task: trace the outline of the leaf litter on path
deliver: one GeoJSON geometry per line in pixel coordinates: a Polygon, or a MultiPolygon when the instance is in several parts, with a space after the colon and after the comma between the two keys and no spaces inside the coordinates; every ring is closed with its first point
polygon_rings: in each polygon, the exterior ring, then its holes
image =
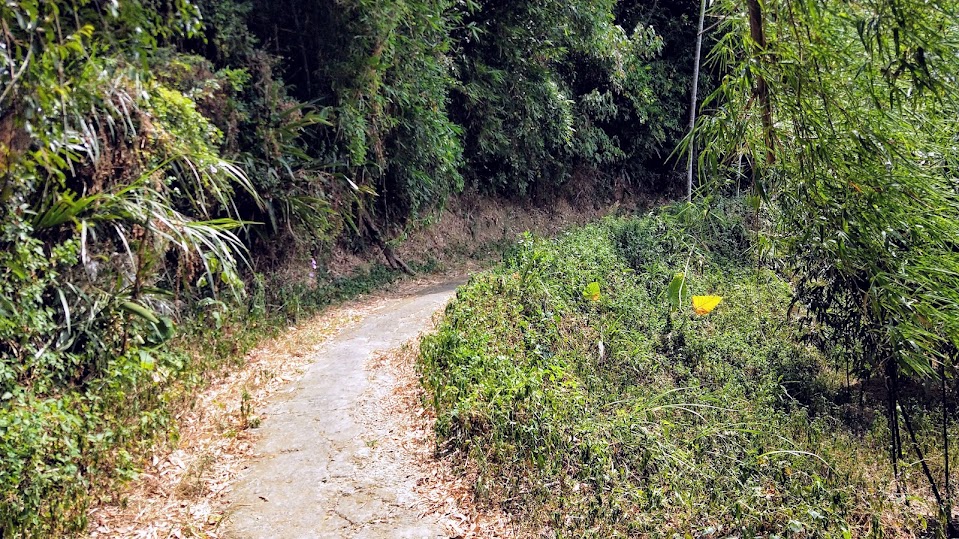
{"type": "MultiPolygon", "coordinates": [[[[94,505],[89,512],[88,538],[181,538],[198,537],[214,539],[225,537],[219,525],[225,513],[224,499],[247,461],[251,458],[258,432],[249,428],[261,419],[256,414],[272,396],[300,377],[317,352],[339,333],[380,308],[392,297],[407,295],[420,288],[448,280],[448,276],[434,276],[403,283],[386,291],[326,311],[261,344],[247,355],[243,365],[226,372],[196,396],[193,405],[175,415],[180,435],[176,447],[158,447],[143,466],[142,473],[114,497],[94,505]]],[[[370,420],[395,422],[394,438],[373,441],[377,447],[394,446],[412,459],[419,475],[417,490],[426,502],[423,515],[441,516],[453,537],[499,538],[513,536],[506,516],[475,508],[472,504],[470,476],[454,473],[451,462],[434,458],[433,417],[422,405],[422,394],[415,371],[415,346],[411,344],[378,357],[371,362],[371,376],[388,371],[396,383],[370,420]]]]}

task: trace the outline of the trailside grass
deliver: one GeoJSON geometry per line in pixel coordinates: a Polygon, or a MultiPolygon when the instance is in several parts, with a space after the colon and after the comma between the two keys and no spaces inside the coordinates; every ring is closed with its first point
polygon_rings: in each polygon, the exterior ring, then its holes
{"type": "MultiPolygon", "coordinates": [[[[787,317],[791,300],[789,284],[757,261],[749,213],[736,201],[720,201],[711,208],[677,204],[639,218],[609,218],[550,241],[525,236],[499,267],[474,277],[457,295],[437,332],[423,340],[419,368],[437,419],[438,451],[480,471],[474,492],[479,500],[500,505],[513,515],[526,535],[557,537],[840,537],[921,536],[934,531],[933,508],[917,463],[905,464],[898,489],[888,457],[888,434],[880,396],[864,388],[851,400],[844,376],[834,362],[808,343],[816,324],[800,324],[787,317]],[[724,300],[708,315],[693,313],[690,295],[720,295],[724,300]],[[679,309],[672,309],[666,290],[676,273],[686,273],[679,309]]],[[[925,440],[928,457],[934,440],[931,428],[925,440]]]]}

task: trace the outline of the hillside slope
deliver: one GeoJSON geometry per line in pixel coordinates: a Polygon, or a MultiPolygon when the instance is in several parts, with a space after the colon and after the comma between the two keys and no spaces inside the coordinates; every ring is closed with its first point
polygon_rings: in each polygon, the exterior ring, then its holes
{"type": "MultiPolygon", "coordinates": [[[[480,499],[503,507],[525,524],[530,536],[544,529],[557,536],[767,536],[814,537],[921,536],[934,525],[935,508],[915,462],[902,473],[910,499],[895,496],[882,397],[869,380],[852,380],[856,388],[844,387],[840,366],[808,343],[809,327],[788,318],[790,286],[770,270],[756,265],[749,215],[738,202],[719,202],[717,207],[672,206],[636,219],[608,218],[550,241],[526,237],[500,267],[475,277],[457,296],[437,334],[423,341],[421,370],[438,418],[437,428],[441,451],[458,452],[482,473],[474,493],[480,499]],[[723,296],[711,314],[702,311],[698,294],[723,296]],[[861,393],[862,404],[849,404],[849,390],[861,393]],[[685,273],[683,291],[668,287],[685,273]]],[[[922,418],[925,406],[904,402],[922,418]]]]}

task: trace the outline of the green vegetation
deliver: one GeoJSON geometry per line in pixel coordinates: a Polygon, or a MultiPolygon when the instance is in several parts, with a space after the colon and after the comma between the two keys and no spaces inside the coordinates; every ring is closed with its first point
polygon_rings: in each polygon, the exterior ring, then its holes
{"type": "MultiPolygon", "coordinates": [[[[910,453],[919,458],[943,520],[952,520],[952,499],[947,483],[930,472],[908,407],[900,406],[908,385],[941,379],[939,399],[947,399],[947,378],[955,378],[959,332],[959,258],[956,247],[959,199],[955,169],[957,92],[959,7],[955,2],[906,2],[890,1],[793,3],[749,1],[745,12],[738,2],[718,2],[720,41],[712,53],[724,77],[710,101],[716,113],[698,124],[707,142],[703,160],[715,167],[744,154],[754,173],[753,187],[774,217],[766,231],[772,259],[793,282],[796,303],[805,307],[820,329],[823,342],[840,346],[849,377],[884,377],[886,412],[892,433],[889,452],[897,482],[910,453]]],[[[947,446],[946,432],[942,429],[939,447],[947,446]]],[[[951,525],[953,535],[959,533],[959,521],[951,525]]]]}
{"type": "MultiPolygon", "coordinates": [[[[102,372],[80,381],[56,379],[55,366],[64,369],[79,364],[76,358],[65,356],[74,363],[31,364],[32,385],[5,384],[3,399],[5,407],[0,414],[0,449],[4,459],[1,488],[4,501],[0,529],[7,537],[28,536],[49,537],[73,535],[86,527],[86,511],[92,495],[109,496],[112,490],[138,473],[143,455],[148,455],[155,444],[176,443],[177,428],[171,413],[190,405],[197,389],[202,387],[215,375],[236,366],[257,342],[287,328],[292,322],[309,316],[328,305],[367,293],[401,277],[402,273],[382,265],[318,286],[280,282],[260,276],[254,283],[246,301],[201,301],[194,305],[160,347],[152,341],[130,344],[128,352],[103,362],[102,372]]],[[[133,304],[126,306],[138,316],[150,317],[151,313],[133,304]]],[[[126,338],[144,338],[127,329],[126,338]]],[[[417,271],[430,271],[425,265],[417,271]]]]}
{"type": "MultiPolygon", "coordinates": [[[[437,333],[422,342],[421,374],[438,417],[439,452],[456,452],[479,470],[475,493],[480,499],[501,504],[532,531],[545,527],[558,537],[661,536],[819,537],[920,535],[935,518],[935,505],[914,497],[911,504],[890,497],[889,429],[870,382],[860,379],[861,403],[852,403],[835,361],[807,342],[817,331],[787,318],[791,303],[790,285],[774,272],[755,264],[755,215],[736,202],[716,201],[710,206],[672,206],[642,218],[611,218],[550,241],[526,237],[500,267],[475,277],[457,295],[437,333]],[[689,298],[693,295],[723,295],[723,302],[708,315],[694,315],[689,298]],[[676,273],[686,277],[674,293],[680,306],[673,308],[669,289],[676,273]]],[[[905,487],[911,495],[927,495],[917,462],[904,471],[905,487]]],[[[937,417],[921,396],[902,402],[927,424],[937,417]]],[[[934,449],[935,433],[927,431],[923,447],[934,449]]],[[[941,459],[933,473],[942,478],[941,459]]],[[[959,425],[949,422],[954,436],[959,425]]]]}
{"type": "Polygon", "coordinates": [[[666,142],[663,132],[640,135],[643,126],[658,126],[664,120],[657,114],[651,65],[662,47],[662,39],[649,27],[637,23],[625,30],[614,17],[615,2],[475,2],[466,12],[456,60],[461,79],[452,97],[466,130],[465,143],[468,174],[478,184],[491,183],[493,188],[505,192],[523,192],[562,184],[577,166],[595,169],[638,160],[637,145],[655,146],[666,142]]]}
{"type": "MultiPolygon", "coordinates": [[[[504,11],[492,4],[418,0],[395,2],[284,1],[28,0],[0,4],[0,537],[65,535],[83,529],[90,490],[130,476],[152,443],[176,436],[169,412],[179,397],[249,345],[247,334],[304,314],[350,292],[357,280],[325,285],[322,266],[301,283],[281,283],[275,269],[327,258],[332,250],[382,249],[392,270],[377,270],[360,281],[382,282],[412,269],[392,253],[390,239],[422,224],[471,178],[475,188],[520,194],[536,183],[555,187],[569,175],[546,173],[514,179],[465,168],[477,153],[469,141],[486,132],[546,151],[517,153],[501,144],[481,155],[497,160],[535,158],[530,170],[555,162],[565,172],[582,163],[612,173],[636,156],[612,148],[615,126],[585,126],[608,117],[640,125],[652,116],[641,111],[655,103],[641,66],[656,57],[657,36],[645,26],[625,31],[615,25],[614,3],[524,3],[504,11]],[[515,136],[507,118],[476,115],[470,103],[494,99],[521,105],[531,123],[563,117],[564,128],[515,136]],[[582,13],[573,25],[531,27],[514,15],[535,14],[539,21],[562,22],[568,13],[582,13]],[[520,31],[528,48],[501,63],[499,51],[520,31]],[[574,76],[588,61],[602,68],[589,79],[574,76]],[[505,81],[531,76],[528,87],[512,88],[505,81]],[[478,83],[496,64],[495,86],[478,83]],[[198,351],[190,342],[215,343],[198,351]],[[547,89],[554,101],[540,101],[547,89]]],[[[659,135],[655,143],[666,149],[673,141],[659,135]]]]}
{"type": "MultiPolygon", "coordinates": [[[[551,203],[561,191],[581,200],[621,194],[678,195],[682,183],[664,160],[685,137],[699,1],[291,0],[23,0],[0,3],[0,537],[65,535],[82,529],[91,486],[129,477],[151,443],[174,437],[169,411],[179,396],[246,346],[249,330],[305,314],[351,291],[414,270],[392,252],[396,239],[432,222],[449,198],[466,189],[551,203]],[[381,250],[389,267],[330,285],[322,276],[333,251],[381,250]],[[291,266],[319,259],[306,282],[283,282],[291,266]],[[194,350],[188,341],[212,342],[210,349],[194,350]]],[[[875,495],[884,479],[909,490],[931,488],[941,520],[952,511],[940,449],[954,401],[959,327],[959,201],[956,166],[959,7],[954,1],[714,1],[704,33],[712,61],[701,73],[706,97],[697,127],[700,199],[746,188],[754,212],[677,209],[640,221],[610,221],[571,235],[558,247],[527,238],[503,270],[479,279],[467,290],[489,327],[454,337],[455,319],[426,349],[443,435],[454,444],[479,436],[475,456],[516,481],[490,490],[517,507],[533,491],[532,521],[552,506],[583,518],[551,523],[557,529],[581,531],[606,526],[628,533],[662,527],[696,531],[733,523],[758,533],[819,529],[824,534],[914,526],[922,513],[875,495]],[[688,292],[725,297],[713,314],[690,317],[688,292]],[[869,463],[887,441],[892,471],[848,466],[851,457],[869,463]],[[802,330],[782,319],[790,309],[799,315],[802,330]],[[871,417],[877,401],[885,401],[884,420],[871,417]],[[844,405],[866,415],[848,420],[844,405]],[[927,481],[915,481],[916,461],[927,481]]]]}
{"type": "Polygon", "coordinates": [[[955,6],[945,3],[890,6],[833,2],[799,8],[787,2],[765,4],[761,24],[767,44],[761,55],[781,59],[776,62],[760,61],[751,75],[765,80],[770,124],[765,123],[762,112],[741,103],[754,98],[743,62],[751,55],[734,38],[748,33],[747,21],[739,8],[723,5],[726,41],[716,48],[729,74],[713,98],[723,109],[700,126],[711,138],[711,158],[721,157],[725,151],[753,154],[760,177],[757,185],[778,212],[774,225],[783,262],[798,281],[797,298],[850,347],[860,347],[856,368],[866,369],[896,363],[908,374],[929,375],[959,346],[959,275],[954,244],[959,233],[959,204],[954,167],[958,95],[951,80],[959,71],[955,61],[957,31],[955,6]]]}

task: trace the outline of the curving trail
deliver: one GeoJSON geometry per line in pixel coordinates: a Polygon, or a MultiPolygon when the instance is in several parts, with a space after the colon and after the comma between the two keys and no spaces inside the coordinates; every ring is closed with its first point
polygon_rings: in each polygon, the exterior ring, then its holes
{"type": "Polygon", "coordinates": [[[380,440],[399,435],[396,424],[379,420],[381,403],[391,390],[391,381],[381,376],[371,381],[368,367],[376,353],[399,347],[429,327],[433,315],[442,309],[465,279],[461,278],[386,301],[354,327],[340,334],[319,352],[302,377],[274,397],[273,401],[264,411],[266,416],[260,429],[254,457],[228,496],[229,508],[220,528],[224,536],[237,539],[272,538],[444,538],[450,536],[444,524],[423,510],[424,503],[414,491],[418,480],[410,456],[394,444],[379,444],[380,440]]]}

